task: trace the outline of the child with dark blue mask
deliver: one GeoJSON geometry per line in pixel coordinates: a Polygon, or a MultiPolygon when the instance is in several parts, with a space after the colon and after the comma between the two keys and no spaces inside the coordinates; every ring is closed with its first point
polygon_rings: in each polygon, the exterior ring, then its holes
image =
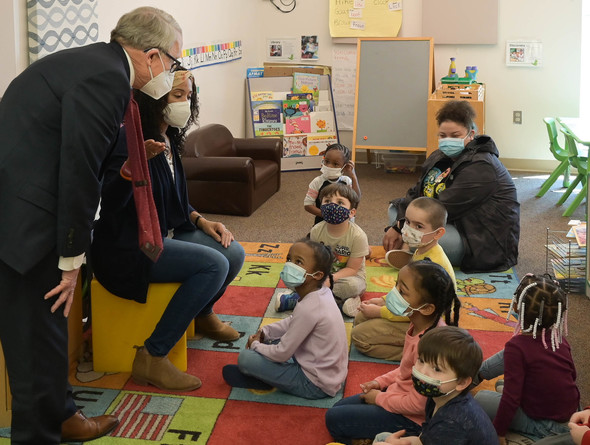
{"type": "Polygon", "coordinates": [[[393,433],[382,433],[376,436],[374,444],[394,444],[431,445],[440,444],[442,438],[452,444],[473,445],[495,445],[499,442],[495,430],[488,416],[474,400],[469,391],[470,385],[482,362],[482,351],[479,345],[466,330],[453,326],[439,326],[425,333],[418,343],[418,358],[412,370],[413,389],[428,399],[426,405],[426,418],[419,436],[407,437],[404,430],[393,433]]]}
{"type": "MultiPolygon", "coordinates": [[[[344,314],[351,317],[355,316],[361,303],[361,296],[366,289],[365,257],[370,251],[366,234],[353,220],[360,199],[354,189],[343,183],[339,182],[327,186],[320,193],[321,204],[320,209],[323,220],[313,227],[309,235],[310,239],[330,247],[336,259],[332,265],[333,283],[326,281],[325,286],[331,286],[337,303],[344,314]]],[[[286,293],[277,295],[274,308],[279,312],[293,309],[299,298],[296,293],[286,293]]]]}
{"type": "Polygon", "coordinates": [[[283,283],[297,293],[299,300],[292,315],[280,321],[265,326],[249,337],[246,349],[240,352],[237,365],[227,365],[222,372],[227,383],[233,386],[255,389],[269,389],[273,387],[288,393],[309,399],[332,397],[340,390],[346,378],[348,359],[348,345],[344,322],[329,287],[322,285],[329,277],[333,261],[332,251],[319,243],[304,239],[293,244],[290,249],[281,276],[283,283]]]}
{"type": "Polygon", "coordinates": [[[335,258],[332,268],[333,278],[333,292],[337,303],[346,316],[355,317],[361,302],[361,295],[366,291],[365,257],[369,254],[369,247],[367,235],[352,219],[355,215],[359,200],[357,193],[350,187],[342,183],[335,183],[324,188],[320,194],[321,205],[320,209],[324,220],[313,227],[310,233],[310,239],[321,243],[331,248],[335,258]]]}

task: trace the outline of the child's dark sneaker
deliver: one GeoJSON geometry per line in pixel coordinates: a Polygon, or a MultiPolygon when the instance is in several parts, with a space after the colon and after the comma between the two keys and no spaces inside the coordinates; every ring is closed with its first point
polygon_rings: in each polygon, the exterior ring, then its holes
{"type": "Polygon", "coordinates": [[[278,312],[285,312],[283,311],[293,310],[297,303],[299,299],[299,294],[292,292],[285,292],[287,293],[277,294],[275,301],[275,310],[278,312]]]}

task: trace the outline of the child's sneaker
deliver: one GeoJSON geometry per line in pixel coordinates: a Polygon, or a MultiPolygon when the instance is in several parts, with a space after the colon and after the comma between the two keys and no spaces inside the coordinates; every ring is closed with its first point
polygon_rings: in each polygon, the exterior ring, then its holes
{"type": "Polygon", "coordinates": [[[361,299],[358,295],[357,297],[347,298],[344,302],[341,309],[344,314],[350,317],[355,317],[360,307],[361,303],[361,299]]]}
{"type": "Polygon", "coordinates": [[[413,254],[410,252],[403,250],[389,250],[385,255],[385,259],[388,264],[393,268],[400,269],[406,265],[411,261],[413,254]]]}
{"type": "Polygon", "coordinates": [[[275,301],[275,310],[278,312],[282,312],[290,310],[293,310],[297,303],[299,299],[299,295],[294,292],[288,293],[277,294],[275,301]]]}

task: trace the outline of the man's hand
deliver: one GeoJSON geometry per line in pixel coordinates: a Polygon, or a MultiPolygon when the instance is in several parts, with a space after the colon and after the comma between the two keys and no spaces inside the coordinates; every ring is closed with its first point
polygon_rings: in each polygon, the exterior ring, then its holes
{"type": "Polygon", "coordinates": [[[62,279],[58,285],[47,293],[44,297],[45,300],[49,299],[59,294],[59,296],[51,308],[51,312],[54,313],[61,305],[65,303],[64,310],[64,317],[68,317],[73,300],[76,284],[80,268],[69,271],[62,271],[62,279]]]}
{"type": "Polygon", "coordinates": [[[385,233],[383,239],[383,246],[386,252],[390,250],[401,249],[403,245],[402,235],[396,231],[392,228],[389,228],[385,233]]]}

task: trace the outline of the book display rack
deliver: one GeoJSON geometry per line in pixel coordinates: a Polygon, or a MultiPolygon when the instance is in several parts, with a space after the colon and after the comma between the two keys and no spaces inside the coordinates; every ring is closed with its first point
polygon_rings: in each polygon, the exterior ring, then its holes
{"type": "Polygon", "coordinates": [[[546,245],[546,272],[554,276],[566,292],[571,293],[584,293],[585,289],[586,273],[586,256],[585,233],[585,223],[584,226],[584,241],[583,245],[579,242],[580,238],[575,236],[575,226],[568,231],[554,231],[547,228],[546,245]]]}

